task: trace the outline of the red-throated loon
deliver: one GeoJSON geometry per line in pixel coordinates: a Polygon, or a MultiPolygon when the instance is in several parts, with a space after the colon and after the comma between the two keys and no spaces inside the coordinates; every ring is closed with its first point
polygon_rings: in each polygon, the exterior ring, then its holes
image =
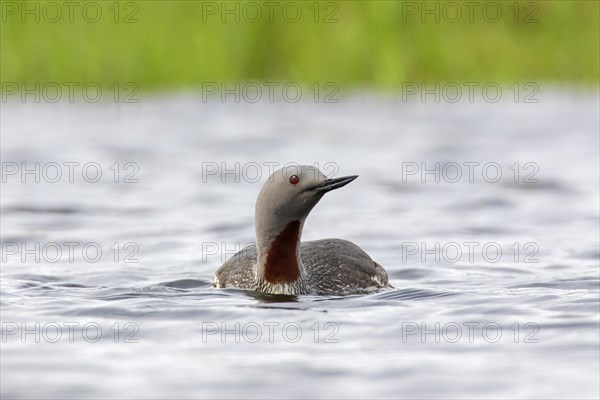
{"type": "Polygon", "coordinates": [[[314,166],[297,166],[275,171],[264,184],[258,196],[255,212],[256,245],[247,246],[224,263],[215,273],[213,286],[219,288],[233,287],[275,294],[342,294],[361,293],[389,286],[387,273],[383,267],[374,261],[361,248],[349,241],[338,239],[326,239],[301,243],[302,228],[309,213],[326,192],[345,186],[358,177],[354,176],[329,179],[314,166]]]}

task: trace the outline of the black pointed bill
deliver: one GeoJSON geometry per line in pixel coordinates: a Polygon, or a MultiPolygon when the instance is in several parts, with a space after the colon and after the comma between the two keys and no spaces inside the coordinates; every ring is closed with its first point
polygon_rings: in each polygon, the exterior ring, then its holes
{"type": "Polygon", "coordinates": [[[321,183],[314,187],[312,189],[318,192],[325,193],[335,189],[341,188],[354,180],[359,176],[354,174],[353,176],[349,176],[332,179],[327,179],[321,183]]]}

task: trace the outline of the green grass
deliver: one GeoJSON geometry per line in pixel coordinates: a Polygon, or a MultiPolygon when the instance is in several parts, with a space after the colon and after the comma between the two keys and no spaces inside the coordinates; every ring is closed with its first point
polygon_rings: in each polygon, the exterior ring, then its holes
{"type": "MultiPolygon", "coordinates": [[[[265,15],[256,23],[242,20],[237,24],[230,15],[224,24],[219,15],[208,16],[202,10],[211,5],[221,6],[224,2],[176,1],[139,1],[134,23],[113,22],[112,1],[98,1],[103,14],[99,22],[89,23],[82,18],[81,5],[75,10],[73,22],[69,22],[65,7],[60,22],[52,23],[42,17],[38,24],[30,14],[24,23],[19,15],[10,15],[7,4],[22,8],[24,3],[3,1],[0,49],[0,72],[2,82],[97,82],[105,86],[118,82],[134,81],[143,89],[196,87],[206,81],[294,81],[309,85],[314,82],[335,82],[343,88],[368,87],[396,90],[405,81],[488,81],[503,82],[528,81],[594,85],[599,83],[600,18],[598,1],[528,1],[519,3],[519,23],[514,18],[513,1],[496,1],[503,13],[497,23],[485,21],[481,10],[485,2],[475,9],[473,23],[464,15],[456,24],[442,20],[437,24],[432,14],[424,24],[419,15],[407,15],[406,6],[434,7],[437,2],[355,1],[337,1],[336,23],[322,23],[326,14],[336,9],[325,1],[320,3],[319,23],[314,23],[313,1],[299,2],[303,16],[297,24],[285,21],[280,11],[286,3],[281,2],[270,23],[265,15]],[[525,13],[534,11],[538,22],[523,23],[525,13]]],[[[134,9],[123,1],[120,5],[120,20],[134,9]]],[[[26,2],[30,9],[38,3],[42,14],[45,2],[26,2]]],[[[457,1],[464,13],[468,10],[463,1],[457,1]]],[[[267,9],[262,1],[257,1],[264,13],[267,9]]],[[[228,7],[235,7],[235,2],[228,2],[228,7]]]]}

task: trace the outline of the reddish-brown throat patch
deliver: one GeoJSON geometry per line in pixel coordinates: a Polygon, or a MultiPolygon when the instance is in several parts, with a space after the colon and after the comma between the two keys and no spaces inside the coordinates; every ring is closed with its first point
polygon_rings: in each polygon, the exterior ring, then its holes
{"type": "Polygon", "coordinates": [[[295,282],[300,276],[300,268],[296,256],[297,248],[300,232],[300,221],[292,221],[279,233],[273,241],[268,252],[264,272],[264,279],[271,284],[281,284],[295,282]]]}

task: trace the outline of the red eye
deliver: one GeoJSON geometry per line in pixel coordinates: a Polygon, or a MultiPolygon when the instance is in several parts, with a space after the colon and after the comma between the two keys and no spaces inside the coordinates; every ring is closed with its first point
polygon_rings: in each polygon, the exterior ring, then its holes
{"type": "Polygon", "coordinates": [[[294,185],[298,184],[300,182],[300,178],[298,176],[294,175],[292,175],[289,179],[290,183],[294,185]]]}

